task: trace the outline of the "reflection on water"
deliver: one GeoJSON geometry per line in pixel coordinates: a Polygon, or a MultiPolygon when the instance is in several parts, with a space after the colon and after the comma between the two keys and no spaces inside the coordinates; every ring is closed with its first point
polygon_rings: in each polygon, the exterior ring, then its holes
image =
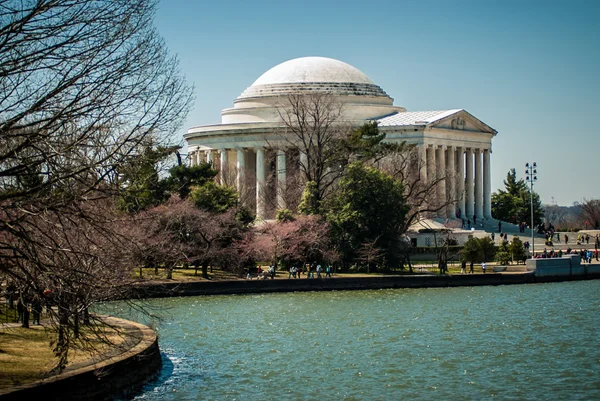
{"type": "Polygon", "coordinates": [[[146,386],[135,400],[312,400],[487,399],[493,397],[504,400],[583,400],[600,399],[600,350],[597,331],[600,321],[600,280],[579,282],[513,286],[276,294],[178,298],[151,300],[151,306],[163,311],[161,322],[148,322],[143,316],[133,316],[115,306],[117,314],[157,325],[164,364],[160,377],[146,386]]]}

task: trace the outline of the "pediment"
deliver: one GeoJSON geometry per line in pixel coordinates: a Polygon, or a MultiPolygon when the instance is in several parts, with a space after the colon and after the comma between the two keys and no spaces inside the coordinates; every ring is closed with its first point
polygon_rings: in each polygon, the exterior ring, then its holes
{"type": "Polygon", "coordinates": [[[497,131],[492,128],[463,109],[457,112],[429,124],[429,127],[460,131],[481,132],[497,135],[497,131]]]}

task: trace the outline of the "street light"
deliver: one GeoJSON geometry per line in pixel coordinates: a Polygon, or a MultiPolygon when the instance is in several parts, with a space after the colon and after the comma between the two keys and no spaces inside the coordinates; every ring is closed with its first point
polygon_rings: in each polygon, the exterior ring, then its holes
{"type": "Polygon", "coordinates": [[[532,259],[535,255],[534,234],[534,221],[533,198],[533,189],[535,181],[537,181],[537,169],[536,171],[537,165],[535,161],[531,164],[527,162],[525,166],[526,168],[526,180],[530,185],[530,197],[531,219],[531,239],[532,255],[532,259]]]}

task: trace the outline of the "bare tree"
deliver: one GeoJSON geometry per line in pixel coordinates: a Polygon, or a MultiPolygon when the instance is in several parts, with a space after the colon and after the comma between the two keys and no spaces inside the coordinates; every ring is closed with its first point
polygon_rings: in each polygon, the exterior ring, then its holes
{"type": "Polygon", "coordinates": [[[585,228],[589,228],[596,229],[600,228],[600,199],[592,199],[590,200],[584,199],[580,205],[581,209],[581,216],[580,214],[581,221],[585,228]]]}
{"type": "Polygon", "coordinates": [[[190,106],[192,92],[180,75],[177,60],[169,55],[153,24],[156,0],[108,1],[78,0],[6,0],[0,10],[0,255],[4,261],[0,273],[20,283],[21,291],[40,297],[47,288],[60,305],[56,319],[61,329],[58,342],[60,359],[59,367],[63,366],[68,354],[67,332],[76,333],[79,313],[95,302],[120,295],[114,289],[124,282],[123,261],[110,259],[123,244],[112,216],[98,200],[111,197],[118,189],[118,168],[147,144],[169,144],[172,135],[181,124],[190,106]]]}
{"type": "Polygon", "coordinates": [[[424,218],[433,217],[458,201],[448,196],[443,198],[439,196],[437,192],[439,185],[444,185],[448,179],[452,179],[451,175],[441,175],[424,181],[420,171],[424,168],[424,162],[420,159],[417,145],[402,143],[386,152],[379,160],[374,161],[375,166],[402,183],[406,201],[410,208],[403,225],[399,231],[400,235],[406,233],[411,226],[424,218]]]}
{"type": "Polygon", "coordinates": [[[273,144],[284,149],[297,149],[299,153],[297,162],[303,177],[296,183],[303,184],[308,181],[316,182],[316,190],[315,195],[318,201],[322,201],[336,180],[341,174],[347,162],[340,158],[340,147],[343,141],[351,131],[353,127],[349,124],[341,120],[343,105],[336,101],[335,97],[326,93],[313,93],[309,94],[290,94],[284,103],[277,108],[284,128],[279,136],[280,144],[273,144]]]}

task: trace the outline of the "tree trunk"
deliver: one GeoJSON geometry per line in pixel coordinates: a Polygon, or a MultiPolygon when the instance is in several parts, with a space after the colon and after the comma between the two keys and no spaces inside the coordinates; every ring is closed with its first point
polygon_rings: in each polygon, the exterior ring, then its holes
{"type": "Polygon", "coordinates": [[[30,313],[28,307],[25,305],[24,304],[23,313],[22,323],[21,327],[24,328],[29,328],[29,321],[30,313]]]}
{"type": "Polygon", "coordinates": [[[139,270],[139,274],[140,278],[143,278],[143,267],[144,266],[140,265],[139,270]]]}
{"type": "Polygon", "coordinates": [[[194,275],[197,276],[198,274],[198,270],[199,264],[196,260],[193,265],[195,270],[194,275]]]}
{"type": "Polygon", "coordinates": [[[167,267],[167,277],[165,277],[169,280],[173,279],[172,278],[173,269],[173,265],[171,264],[170,263],[167,267]]]}
{"type": "Polygon", "coordinates": [[[208,263],[207,261],[202,263],[202,277],[208,279],[208,263]]]}
{"type": "Polygon", "coordinates": [[[79,338],[79,314],[77,310],[76,309],[74,314],[73,312],[73,330],[74,336],[75,338],[79,338]]]}
{"type": "Polygon", "coordinates": [[[83,313],[83,324],[85,325],[89,325],[90,323],[90,316],[88,307],[85,307],[83,313]]]}

